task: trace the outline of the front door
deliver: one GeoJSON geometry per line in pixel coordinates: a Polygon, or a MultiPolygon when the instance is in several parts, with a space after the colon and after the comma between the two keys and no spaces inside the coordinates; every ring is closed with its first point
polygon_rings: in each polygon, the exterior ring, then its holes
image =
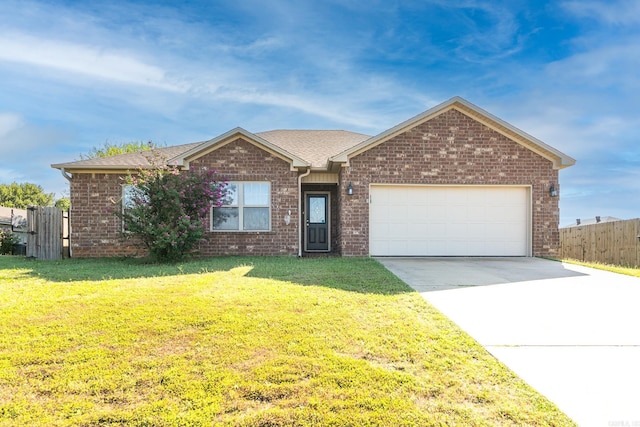
{"type": "Polygon", "coordinates": [[[306,240],[305,251],[329,251],[330,234],[329,217],[329,193],[306,193],[306,212],[305,216],[306,224],[306,240]]]}

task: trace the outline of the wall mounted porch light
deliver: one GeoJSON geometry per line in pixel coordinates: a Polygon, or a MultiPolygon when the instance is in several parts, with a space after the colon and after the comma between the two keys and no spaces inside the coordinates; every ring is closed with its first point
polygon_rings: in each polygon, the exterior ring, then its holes
{"type": "Polygon", "coordinates": [[[351,196],[352,194],[353,196],[353,188],[351,183],[349,183],[347,187],[347,195],[351,196]]]}
{"type": "Polygon", "coordinates": [[[552,183],[549,189],[549,193],[551,197],[558,197],[558,192],[554,185],[552,183]]]}

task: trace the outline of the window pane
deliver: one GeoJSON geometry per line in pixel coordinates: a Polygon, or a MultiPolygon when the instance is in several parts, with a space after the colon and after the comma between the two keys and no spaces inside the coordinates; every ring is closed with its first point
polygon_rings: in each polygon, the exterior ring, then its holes
{"type": "Polygon", "coordinates": [[[224,205],[227,206],[238,206],[238,184],[234,183],[229,183],[226,188],[226,196],[224,200],[224,205]]]}
{"type": "Polygon", "coordinates": [[[269,188],[269,183],[245,183],[243,186],[244,195],[243,200],[243,204],[246,206],[269,206],[270,193],[269,188]]]}
{"type": "Polygon", "coordinates": [[[324,224],[326,221],[325,215],[326,213],[326,199],[324,196],[320,197],[315,197],[311,196],[308,200],[309,204],[309,222],[317,224],[324,224]]]}
{"type": "Polygon", "coordinates": [[[213,230],[239,230],[239,215],[238,208],[213,208],[213,230]]]}
{"type": "Polygon", "coordinates": [[[139,198],[143,195],[141,191],[135,186],[131,185],[127,185],[123,187],[123,192],[122,205],[123,209],[129,209],[133,207],[135,203],[135,197],[139,198]]]}
{"type": "Polygon", "coordinates": [[[243,212],[243,230],[269,230],[269,208],[245,208],[243,212]]]}

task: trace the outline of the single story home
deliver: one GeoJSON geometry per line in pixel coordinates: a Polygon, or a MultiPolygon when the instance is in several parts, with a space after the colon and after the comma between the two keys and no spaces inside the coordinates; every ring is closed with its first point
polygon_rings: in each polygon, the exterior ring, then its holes
{"type": "MultiPolygon", "coordinates": [[[[229,204],[223,207],[225,221],[214,221],[214,209],[210,212],[207,237],[198,250],[204,255],[244,254],[305,256],[326,253],[355,256],[554,256],[559,244],[558,171],[575,163],[574,159],[461,98],[455,97],[374,136],[340,130],[276,130],[254,133],[241,128],[235,128],[208,141],[161,148],[161,154],[185,173],[207,167],[229,180],[233,196],[229,204]]],[[[125,192],[123,176],[149,164],[143,152],[54,164],[70,181],[71,212],[70,217],[72,255],[79,257],[113,256],[137,253],[128,241],[121,239],[122,223],[109,211],[125,192]]]]}

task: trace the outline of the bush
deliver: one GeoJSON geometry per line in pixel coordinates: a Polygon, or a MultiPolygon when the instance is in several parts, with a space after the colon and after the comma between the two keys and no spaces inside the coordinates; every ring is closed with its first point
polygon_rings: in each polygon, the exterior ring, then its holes
{"type": "Polygon", "coordinates": [[[200,171],[191,170],[186,173],[179,173],[177,168],[163,165],[156,156],[152,160],[153,168],[139,170],[137,175],[128,176],[127,183],[133,187],[130,200],[123,202],[125,207],[116,213],[123,221],[126,237],[133,237],[148,249],[150,256],[155,260],[161,262],[173,262],[181,260],[193,252],[194,248],[203,238],[205,231],[205,220],[211,206],[220,207],[226,195],[226,181],[218,182],[215,178],[215,172],[204,169],[200,171]]]}
{"type": "Polygon", "coordinates": [[[19,243],[19,239],[17,235],[13,232],[9,231],[0,230],[0,254],[12,254],[14,246],[19,243]]]}

